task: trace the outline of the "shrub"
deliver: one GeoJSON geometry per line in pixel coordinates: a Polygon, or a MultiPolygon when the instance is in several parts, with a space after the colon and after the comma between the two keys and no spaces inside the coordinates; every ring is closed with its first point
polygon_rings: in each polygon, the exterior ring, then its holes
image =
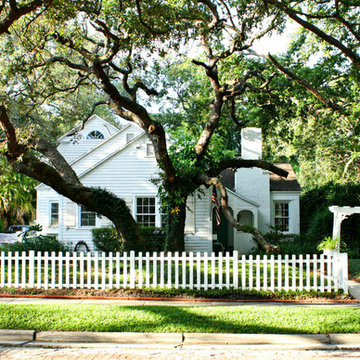
{"type": "Polygon", "coordinates": [[[1,251],[10,252],[26,252],[30,251],[41,252],[60,252],[71,251],[70,248],[65,245],[58,240],[57,240],[55,236],[47,236],[39,235],[39,236],[28,238],[25,237],[22,242],[17,242],[13,243],[3,244],[0,249],[1,251]]]}
{"type": "Polygon", "coordinates": [[[124,246],[122,241],[115,228],[113,226],[108,228],[98,228],[92,229],[92,233],[93,241],[96,247],[99,251],[110,252],[124,252],[124,246]]]}
{"type": "Polygon", "coordinates": [[[150,251],[154,251],[158,252],[165,251],[166,245],[166,233],[163,229],[155,227],[142,227],[142,232],[145,238],[150,244],[150,251]]]}
{"type": "Polygon", "coordinates": [[[320,251],[331,250],[335,250],[337,249],[339,244],[339,240],[337,238],[333,239],[334,238],[327,236],[329,237],[326,237],[318,244],[317,249],[320,251]]]}
{"type": "MultiPolygon", "coordinates": [[[[124,248],[123,243],[116,230],[113,226],[109,228],[98,228],[92,230],[94,244],[99,251],[110,252],[123,252],[124,248]]],[[[166,234],[164,230],[159,228],[153,227],[142,227],[141,229],[146,241],[150,243],[149,251],[154,251],[159,252],[165,250],[166,238],[166,234]]]]}
{"type": "Polygon", "coordinates": [[[303,254],[315,254],[320,252],[317,249],[318,242],[313,240],[310,235],[304,234],[300,234],[302,235],[298,235],[294,236],[292,240],[284,241],[280,242],[279,245],[281,252],[281,254],[294,254],[298,255],[303,254]]]}
{"type": "MultiPolygon", "coordinates": [[[[280,249],[280,254],[293,254],[297,255],[304,254],[309,254],[320,253],[317,249],[318,241],[314,242],[312,237],[307,234],[296,235],[292,234],[284,234],[274,229],[268,233],[264,234],[266,241],[274,245],[277,245],[280,249]]],[[[258,255],[256,254],[263,255],[268,254],[258,246],[251,254],[258,255]]]]}
{"type": "MultiPolygon", "coordinates": [[[[331,236],[333,223],[333,215],[328,208],[333,205],[344,206],[358,206],[360,198],[360,185],[346,185],[329,183],[319,188],[308,191],[301,196],[301,231],[315,244],[319,243],[324,237],[331,236]]],[[[341,228],[341,240],[340,244],[344,247],[345,242],[347,245],[347,251],[350,258],[358,258],[360,255],[360,245],[357,234],[360,233],[360,214],[354,214],[343,222],[341,228]]]]}

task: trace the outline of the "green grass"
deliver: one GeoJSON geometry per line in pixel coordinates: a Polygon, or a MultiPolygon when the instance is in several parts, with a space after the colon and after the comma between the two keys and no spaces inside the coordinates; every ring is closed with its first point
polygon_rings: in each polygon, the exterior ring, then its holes
{"type": "Polygon", "coordinates": [[[360,333],[360,308],[320,308],[286,307],[273,306],[269,307],[239,306],[204,307],[150,306],[80,305],[76,306],[58,305],[7,305],[0,305],[0,328],[17,329],[32,329],[40,331],[52,330],[57,331],[148,332],[194,332],[217,333],[296,333],[300,334],[333,333],[360,333]]]}
{"type": "Polygon", "coordinates": [[[360,259],[349,259],[349,277],[356,280],[360,281],[360,259]]]}

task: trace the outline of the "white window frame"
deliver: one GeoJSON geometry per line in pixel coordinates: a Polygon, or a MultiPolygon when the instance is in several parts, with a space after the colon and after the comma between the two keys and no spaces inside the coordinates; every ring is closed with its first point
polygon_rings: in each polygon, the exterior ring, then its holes
{"type": "Polygon", "coordinates": [[[93,225],[82,225],[82,212],[81,210],[83,207],[79,205],[78,208],[78,227],[81,228],[93,228],[97,226],[97,218],[96,213],[95,213],[91,211],[86,211],[84,212],[90,213],[94,213],[95,215],[95,224],[93,225]]]}
{"type": "Polygon", "coordinates": [[[59,201],[57,201],[53,200],[55,201],[50,201],[49,206],[49,227],[57,227],[59,226],[60,218],[60,205],[59,201]],[[53,204],[57,204],[58,205],[57,220],[57,224],[53,224],[52,221],[52,214],[53,214],[52,210],[52,206],[53,204]]]}
{"type": "Polygon", "coordinates": [[[126,144],[130,143],[135,137],[135,133],[127,133],[126,136],[126,144]],[[131,137],[130,139],[128,138],[131,137]]]}
{"type": "Polygon", "coordinates": [[[89,131],[87,135],[86,136],[86,140],[104,140],[105,138],[104,134],[100,131],[95,129],[96,130],[93,130],[89,131]],[[101,137],[93,137],[89,135],[93,133],[97,133],[98,136],[100,135],[101,137]]]}
{"type": "Polygon", "coordinates": [[[276,222],[277,219],[287,219],[287,230],[284,230],[280,228],[280,231],[284,233],[289,233],[290,231],[290,203],[289,201],[285,201],[278,200],[274,201],[274,224],[275,228],[278,228],[276,222]],[[276,213],[276,209],[277,205],[286,205],[287,207],[287,216],[279,215],[277,217],[276,213]]]}
{"type": "Polygon", "coordinates": [[[155,153],[154,148],[152,143],[146,143],[146,150],[145,148],[146,153],[146,157],[150,157],[151,158],[155,157],[155,153]],[[152,152],[149,152],[149,149],[152,148],[152,152]]]}
{"type": "MultiPolygon", "coordinates": [[[[154,214],[150,213],[144,213],[140,215],[155,215],[155,222],[153,226],[158,227],[160,226],[160,222],[159,207],[158,199],[156,195],[148,194],[141,194],[143,195],[138,195],[134,196],[134,204],[133,202],[134,216],[135,220],[138,221],[137,219],[138,213],[137,204],[137,200],[140,198],[151,198],[155,199],[155,203],[154,208],[155,211],[154,214]]],[[[147,225],[140,224],[139,222],[140,226],[145,226],[147,225]]]]}

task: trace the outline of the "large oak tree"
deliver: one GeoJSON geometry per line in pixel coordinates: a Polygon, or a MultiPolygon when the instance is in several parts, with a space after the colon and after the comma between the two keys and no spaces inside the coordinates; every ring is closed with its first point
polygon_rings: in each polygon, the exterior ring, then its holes
{"type": "Polygon", "coordinates": [[[91,89],[100,100],[92,105],[107,105],[116,115],[136,124],[146,132],[154,147],[156,160],[161,171],[161,187],[164,201],[168,207],[168,250],[184,250],[184,230],[187,198],[201,187],[216,186],[220,192],[222,210],[232,225],[239,230],[251,232],[262,247],[269,251],[274,249],[256,229],[250,229],[236,222],[228,207],[226,189],[222,183],[220,173],[226,168],[259,167],[286,177],[286,172],[262,160],[247,160],[213,151],[212,140],[226,112],[239,127],[245,126],[236,116],[236,101],[241,98],[245,99],[248,90],[270,96],[272,75],[268,77],[256,69],[239,71],[238,59],[245,61],[245,53],[257,39],[284,23],[277,10],[270,10],[256,2],[236,1],[185,0],[181,1],[139,0],[124,1],[119,0],[107,2],[64,2],[62,8],[54,5],[28,17],[22,17],[10,31],[15,35],[7,35],[7,54],[12,63],[6,76],[6,94],[4,103],[0,108],[0,122],[7,139],[6,158],[16,171],[37,179],[72,200],[108,218],[113,222],[124,241],[126,249],[145,250],[147,246],[137,225],[124,201],[104,189],[85,187],[46,135],[48,117],[55,124],[58,109],[65,101],[60,94],[82,93],[83,89],[91,89]],[[165,127],[150,111],[151,105],[167,89],[162,86],[162,70],[158,59],[165,56],[189,56],[186,52],[191,44],[199,45],[199,54],[193,56],[192,65],[200,69],[207,81],[211,98],[197,137],[192,143],[169,152],[165,127]],[[155,66],[160,74],[155,78],[147,75],[155,66]],[[27,133],[17,131],[15,127],[22,124],[27,125],[27,133]],[[25,109],[19,116],[14,107],[25,109]],[[185,153],[188,167],[182,166],[185,153]],[[56,116],[49,115],[49,110],[54,110],[56,116]]]}

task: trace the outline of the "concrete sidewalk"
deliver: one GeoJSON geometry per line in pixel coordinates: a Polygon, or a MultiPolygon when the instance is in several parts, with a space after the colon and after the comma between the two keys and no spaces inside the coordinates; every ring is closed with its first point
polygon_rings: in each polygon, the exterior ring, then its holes
{"type": "Polygon", "coordinates": [[[116,332],[112,333],[90,332],[38,332],[31,330],[0,330],[0,346],[43,347],[65,348],[124,347],[155,349],[168,349],[180,347],[185,349],[222,348],[231,348],[298,349],[304,350],[355,349],[360,349],[360,334],[346,334],[308,335],[298,334],[294,335],[276,334],[223,334],[189,333],[122,333],[116,332]]]}
{"type": "Polygon", "coordinates": [[[360,301],[360,283],[353,280],[348,280],[349,293],[356,299],[359,301],[360,301]]]}

